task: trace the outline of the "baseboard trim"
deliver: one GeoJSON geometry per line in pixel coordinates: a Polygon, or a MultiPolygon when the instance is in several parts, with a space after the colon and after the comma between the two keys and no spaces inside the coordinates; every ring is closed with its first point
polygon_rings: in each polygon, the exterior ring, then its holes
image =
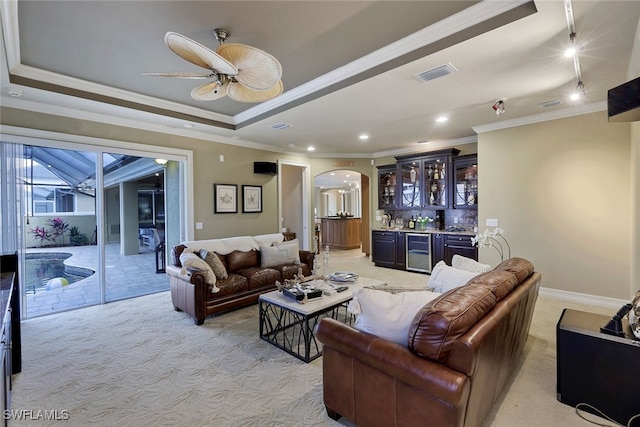
{"type": "Polygon", "coordinates": [[[540,295],[546,297],[568,301],[584,304],[599,306],[607,308],[618,309],[622,306],[630,302],[630,300],[625,300],[588,294],[574,292],[554,289],[541,287],[540,290],[540,295]]]}

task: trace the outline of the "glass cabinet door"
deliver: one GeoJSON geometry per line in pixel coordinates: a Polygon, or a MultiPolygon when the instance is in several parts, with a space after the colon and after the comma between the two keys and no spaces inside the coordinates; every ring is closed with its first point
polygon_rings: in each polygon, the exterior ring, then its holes
{"type": "Polygon", "coordinates": [[[400,208],[418,208],[422,207],[422,193],[423,175],[421,171],[421,161],[418,160],[399,163],[399,172],[401,175],[401,184],[400,191],[401,193],[398,206],[400,208]]]}
{"type": "Polygon", "coordinates": [[[378,175],[379,183],[378,181],[379,195],[379,209],[387,209],[396,208],[396,189],[397,185],[396,174],[396,166],[395,165],[388,167],[383,167],[379,168],[378,175]]]}
{"type": "Polygon", "coordinates": [[[478,199],[478,180],[477,159],[474,155],[473,157],[464,159],[461,158],[454,160],[455,174],[454,203],[455,208],[473,208],[477,209],[478,199]]]}
{"type": "Polygon", "coordinates": [[[449,169],[447,156],[427,159],[423,160],[423,173],[425,181],[425,207],[433,207],[442,208],[447,207],[447,185],[449,169]]]}

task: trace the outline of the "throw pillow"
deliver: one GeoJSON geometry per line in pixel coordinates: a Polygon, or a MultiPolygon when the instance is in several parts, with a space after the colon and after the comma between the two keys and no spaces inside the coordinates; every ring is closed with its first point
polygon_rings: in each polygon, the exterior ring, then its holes
{"type": "Polygon", "coordinates": [[[224,265],[217,254],[215,252],[202,249],[200,252],[200,257],[210,266],[214,273],[217,279],[223,280],[228,278],[228,273],[224,265]]]}
{"type": "Polygon", "coordinates": [[[440,261],[435,266],[432,271],[428,282],[427,287],[435,292],[444,293],[452,289],[465,285],[470,280],[480,274],[480,273],[469,272],[448,266],[444,261],[440,261]]]}
{"type": "Polygon", "coordinates": [[[453,256],[451,267],[471,272],[480,273],[484,273],[492,270],[491,266],[487,264],[483,264],[478,262],[471,258],[465,257],[457,254],[453,256]]]}
{"type": "Polygon", "coordinates": [[[260,246],[261,262],[261,268],[272,267],[287,264],[300,264],[298,241],[293,240],[288,242],[271,246],[260,246]],[[288,243],[295,242],[292,244],[288,243]]]}
{"type": "Polygon", "coordinates": [[[438,293],[427,291],[405,292],[393,294],[379,290],[364,288],[355,292],[353,298],[354,304],[350,304],[353,314],[359,312],[354,327],[359,330],[373,334],[381,338],[407,346],[409,329],[416,313],[428,302],[438,297],[438,293]]]}
{"type": "Polygon", "coordinates": [[[220,290],[216,285],[216,277],[213,271],[209,265],[202,259],[199,256],[192,252],[183,251],[183,252],[180,256],[180,261],[183,267],[183,271],[181,271],[181,274],[187,274],[187,269],[190,268],[199,270],[203,271],[205,278],[206,283],[210,285],[210,291],[213,293],[219,292],[220,290]]]}

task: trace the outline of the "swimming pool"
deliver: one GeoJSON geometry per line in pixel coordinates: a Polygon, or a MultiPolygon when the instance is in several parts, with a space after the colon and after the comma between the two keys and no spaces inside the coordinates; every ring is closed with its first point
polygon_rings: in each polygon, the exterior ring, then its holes
{"type": "Polygon", "coordinates": [[[62,278],[66,279],[66,284],[70,284],[76,282],[92,275],[96,272],[91,269],[63,264],[64,260],[72,256],[72,253],[58,252],[39,252],[35,253],[25,253],[25,282],[27,292],[47,291],[47,284],[51,279],[62,278]]]}

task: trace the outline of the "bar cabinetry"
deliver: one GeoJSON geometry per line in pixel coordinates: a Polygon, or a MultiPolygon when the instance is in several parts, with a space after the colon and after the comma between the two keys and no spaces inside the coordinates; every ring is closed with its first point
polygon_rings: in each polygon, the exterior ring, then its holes
{"type": "Polygon", "coordinates": [[[372,260],[376,266],[405,270],[405,233],[394,231],[388,231],[374,230],[372,233],[372,260]]]}
{"type": "Polygon", "coordinates": [[[361,218],[355,218],[349,217],[341,218],[338,217],[334,218],[321,218],[321,233],[322,245],[328,245],[333,248],[342,249],[356,249],[360,247],[362,239],[361,224],[361,218]]]}

